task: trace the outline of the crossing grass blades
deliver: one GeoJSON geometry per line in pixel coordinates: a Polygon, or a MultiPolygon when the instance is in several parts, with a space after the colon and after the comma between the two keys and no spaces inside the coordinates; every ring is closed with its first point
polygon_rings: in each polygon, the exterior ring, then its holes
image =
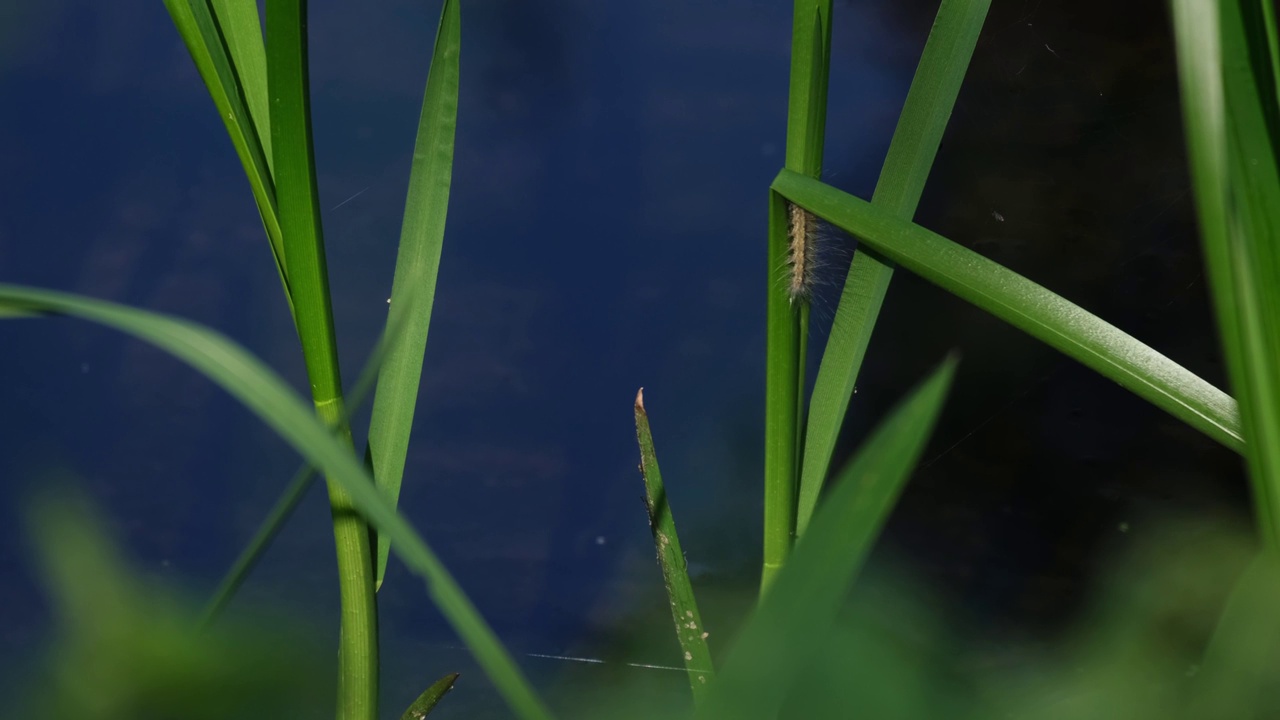
{"type": "MultiPolygon", "coordinates": [[[[763,553],[759,604],[736,637],[720,654],[712,653],[683,553],[667,497],[643,395],[633,404],[650,523],[698,718],[866,717],[1221,717],[1280,710],[1269,688],[1280,629],[1271,611],[1280,585],[1280,95],[1275,9],[1268,0],[1172,0],[1183,113],[1205,258],[1234,399],[1112,325],[1027,279],[911,222],[988,10],[989,0],[942,0],[875,189],[868,202],[820,182],[831,43],[831,0],[795,0],[785,163],[771,187],[767,236],[770,267],[794,270],[768,282],[763,553]],[[1251,479],[1260,551],[1226,534],[1184,549],[1175,565],[1147,560],[1102,606],[1079,646],[1022,677],[979,687],[958,687],[884,627],[848,610],[846,598],[927,441],[955,371],[957,358],[947,358],[885,417],[847,466],[832,468],[835,443],[887,289],[897,269],[917,274],[1061,351],[1242,455],[1251,479]],[[804,231],[815,216],[859,239],[810,397],[804,397],[809,308],[804,286],[804,231]],[[1211,617],[1208,647],[1175,652],[1160,643],[1160,617],[1211,617]],[[1178,582],[1193,597],[1231,590],[1226,606],[1152,607],[1178,582]],[[1145,682],[1184,669],[1188,661],[1203,671],[1180,683],[1145,682]]],[[[373,388],[373,422],[360,459],[346,419],[365,391],[341,388],[311,142],[305,2],[269,0],[264,27],[254,0],[165,0],[245,169],[303,351],[313,395],[303,399],[274,372],[231,340],[185,321],[81,296],[0,284],[0,309],[5,317],[72,316],[115,328],[169,351],[241,401],[300,453],[306,462],[202,615],[186,615],[163,602],[96,538],[92,516],[63,503],[37,505],[32,526],[43,569],[63,617],[62,663],[23,717],[124,718],[147,712],[188,717],[277,716],[270,699],[316,700],[271,652],[220,628],[221,612],[316,474],[328,485],[338,563],[342,621],[336,715],[341,720],[378,718],[377,593],[391,551],[425,582],[428,596],[462,638],[517,718],[543,720],[552,714],[430,548],[396,508],[431,314],[451,178],[459,77],[460,0],[445,0],[427,79],[386,328],[360,385],[373,388]],[[227,687],[252,688],[256,711],[212,702],[227,687]],[[104,673],[85,653],[111,647],[114,672],[104,673]],[[94,577],[95,597],[86,596],[84,577],[94,577]]],[[[457,678],[451,675],[430,686],[401,716],[424,718],[457,678]]],[[[600,716],[666,717],[690,711],[613,702],[600,716]]],[[[925,636],[937,629],[926,611],[902,611],[925,636]]]]}

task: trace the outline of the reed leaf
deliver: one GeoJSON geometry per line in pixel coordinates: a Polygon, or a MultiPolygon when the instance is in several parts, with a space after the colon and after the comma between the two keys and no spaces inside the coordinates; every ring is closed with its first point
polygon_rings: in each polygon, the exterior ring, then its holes
{"type": "Polygon", "coordinates": [[[1265,547],[1273,553],[1280,551],[1280,161],[1280,107],[1278,103],[1274,14],[1251,0],[1176,0],[1173,5],[1184,115],[1204,253],[1231,385],[1240,404],[1245,442],[1244,452],[1253,488],[1254,505],[1265,547]]]}
{"type": "Polygon", "coordinates": [[[819,508],[807,533],[800,538],[788,562],[737,639],[724,662],[710,694],[697,716],[704,719],[774,720],[805,665],[822,648],[845,597],[927,442],[954,374],[955,361],[949,358],[880,424],[839,477],[826,502],[819,508]]]}
{"type": "Polygon", "coordinates": [[[1236,403],[1230,396],[1124,332],[1078,306],[1010,270],[935,233],[894,216],[862,200],[814,180],[783,169],[772,185],[776,191],[857,237],[861,243],[908,270],[1017,327],[1112,380],[1231,449],[1241,453],[1244,445],[1236,403]]]}
{"type": "Polygon", "coordinates": [[[714,677],[714,669],[706,640],[707,636],[693,590],[657,459],[641,388],[635,399],[634,410],[637,437],[641,458],[641,470],[645,487],[645,502],[656,551],[671,609],[677,637],[688,673],[695,705],[701,705],[706,696],[708,685],[714,677]]]}
{"type": "Polygon", "coordinates": [[[424,720],[436,706],[443,697],[452,689],[460,674],[455,672],[444,676],[429,687],[411,704],[401,716],[401,720],[424,720]]]}
{"type": "MultiPolygon", "coordinates": [[[[207,0],[164,0],[171,17],[188,50],[224,124],[244,170],[267,235],[274,261],[292,314],[294,306],[287,270],[283,238],[279,219],[272,160],[268,155],[270,145],[269,118],[265,111],[255,115],[246,99],[246,92],[236,65],[228,51],[228,41],[207,0]]],[[[230,44],[239,50],[245,63],[245,71],[250,77],[251,96],[257,94],[260,81],[256,77],[254,53],[244,32],[246,24],[243,13],[236,13],[224,20],[233,30],[234,38],[230,44]]]]}
{"type": "MultiPolygon", "coordinates": [[[[988,12],[990,0],[942,0],[911,85],[871,201],[876,206],[906,221],[913,217],[988,12]]],[[[796,532],[803,534],[817,504],[868,345],[893,272],[893,263],[861,245],[852,259],[818,371],[810,404],[797,502],[796,532]]]]}
{"type": "MultiPolygon", "coordinates": [[[[380,369],[368,437],[368,454],[375,482],[394,506],[398,503],[417,399],[440,261],[451,182],[459,88],[460,22],[458,0],[444,1],[421,110],[391,296],[391,309],[407,307],[404,330],[388,335],[387,355],[380,369]]],[[[389,550],[389,538],[379,532],[376,550],[376,587],[380,587],[384,578],[389,550]]]]}

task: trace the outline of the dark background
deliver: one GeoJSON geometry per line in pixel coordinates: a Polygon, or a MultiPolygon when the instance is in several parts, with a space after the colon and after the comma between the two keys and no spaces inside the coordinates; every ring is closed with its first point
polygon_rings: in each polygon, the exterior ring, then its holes
{"type": "MultiPolygon", "coordinates": [[[[751,591],[758,572],[762,450],[766,186],[782,163],[791,14],[789,2],[650,2],[463,0],[462,90],[455,173],[437,300],[401,508],[434,546],[513,652],[680,665],[673,642],[635,651],[629,637],[663,638],[670,632],[641,502],[630,403],[643,384],[674,510],[699,588],[716,597],[751,591]]],[[[1104,379],[906,272],[895,274],[845,428],[848,452],[888,407],[954,347],[964,359],[940,427],[881,544],[877,563],[908,563],[977,648],[1050,640],[1093,593],[1099,568],[1165,513],[1249,515],[1236,456],[1104,379]]],[[[190,318],[229,334],[303,387],[304,369],[260,224],[234,152],[161,2],[68,0],[0,9],[0,282],[56,287],[190,318]]],[[[995,0],[916,220],[1077,302],[1221,387],[1224,382],[1192,218],[1168,20],[1163,2],[995,0]]],[[[260,423],[197,374],[148,346],[83,322],[44,320],[0,324],[0,478],[6,495],[0,532],[0,641],[8,666],[39,646],[49,620],[21,529],[22,498],[53,477],[74,477],[96,499],[140,568],[207,594],[293,473],[298,459],[260,423]]],[[[312,89],[319,177],[344,373],[352,381],[384,321],[409,161],[438,2],[311,3],[312,89]]],[[[835,3],[825,181],[869,198],[937,3],[835,3]]],[[[313,490],[241,598],[296,607],[331,634],[338,601],[324,493],[313,490]]],[[[470,664],[416,581],[393,559],[381,597],[388,707],[405,703],[428,677],[470,664]]],[[[832,233],[828,282],[817,295],[813,342],[822,343],[853,243],[832,233]]],[[[554,683],[569,661],[520,656],[540,686],[554,683]]],[[[728,601],[712,645],[721,650],[743,601],[728,601]]]]}

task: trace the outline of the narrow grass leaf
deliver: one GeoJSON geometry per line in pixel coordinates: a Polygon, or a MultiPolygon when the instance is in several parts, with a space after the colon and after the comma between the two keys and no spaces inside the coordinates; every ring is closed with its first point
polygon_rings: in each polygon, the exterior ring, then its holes
{"type": "Polygon", "coordinates": [[[954,374],[955,360],[949,358],[882,422],[846,468],[789,559],[730,651],[698,717],[773,720],[809,660],[822,649],[844,599],[927,442],[954,374]]]}
{"type": "Polygon", "coordinates": [[[641,388],[635,399],[634,412],[645,490],[645,502],[658,559],[671,608],[677,637],[687,670],[695,705],[701,705],[706,695],[714,670],[706,638],[708,634],[704,627],[688,574],[684,553],[681,547],[659,467],[641,388]]]}
{"type": "MultiPolygon", "coordinates": [[[[314,466],[304,463],[296,472],[256,533],[237,558],[206,605],[199,621],[200,626],[207,627],[213,623],[225,608],[282,529],[313,482],[316,474],[314,466]]],[[[344,403],[345,415],[339,422],[343,425],[350,425],[350,416],[360,408],[373,389],[386,354],[388,339],[400,333],[407,322],[408,318],[403,306],[391,308],[387,324],[373,351],[363,367],[354,387],[348,396],[349,402],[344,403]]]]}
{"type": "MultiPolygon", "coordinates": [[[[266,231],[273,257],[292,314],[294,304],[287,272],[285,253],[277,207],[274,178],[265,147],[271,142],[258,132],[269,121],[265,114],[256,118],[245,98],[245,91],[227,48],[227,44],[207,0],[164,0],[171,17],[190,54],[224,124],[243,167],[266,231]]],[[[240,35],[241,20],[231,19],[237,30],[236,46],[241,47],[248,44],[240,35]]],[[[249,57],[252,52],[245,50],[248,72],[254,72],[249,57]]]]}
{"type": "Polygon", "coordinates": [[[893,216],[864,201],[806,177],[783,170],[772,185],[781,194],[858,237],[859,241],[897,264],[1024,331],[1114,381],[1229,448],[1241,453],[1244,445],[1236,403],[1231,397],[1146,345],[1080,307],[1008,269],[933,232],[893,216]]]}
{"type": "Polygon", "coordinates": [[[401,720],[424,720],[444,696],[452,689],[460,674],[455,672],[447,675],[434,683],[417,698],[406,710],[401,716],[401,720]]]}
{"type": "MultiPolygon", "coordinates": [[[[913,217],[988,12],[990,0],[942,0],[896,127],[871,203],[906,221],[913,217]]],[[[869,342],[893,272],[891,261],[861,246],[854,254],[822,358],[810,403],[797,504],[796,534],[803,534],[817,504],[869,342]]]]}
{"type": "Polygon", "coordinates": [[[1280,109],[1277,105],[1275,67],[1270,38],[1275,34],[1274,21],[1254,2],[1178,0],[1173,4],[1185,122],[1206,263],[1233,390],[1239,401],[1246,442],[1245,451],[1261,533],[1269,550],[1280,551],[1280,168],[1276,159],[1280,143],[1280,109]]]}
{"type": "Polygon", "coordinates": [[[210,627],[223,612],[277,536],[312,485],[317,473],[313,466],[305,463],[293,476],[253,537],[237,557],[233,564],[221,581],[201,613],[198,623],[201,628],[210,627]]]}
{"type": "Polygon", "coordinates": [[[832,0],[794,0],[793,16],[785,165],[789,169],[816,177],[821,171],[824,142],[828,84],[831,29],[832,0]]]}
{"type": "MultiPolygon", "coordinates": [[[[368,437],[368,447],[375,481],[394,507],[398,502],[415,411],[442,250],[453,163],[459,84],[460,28],[458,0],[445,0],[423,99],[390,302],[392,307],[407,306],[409,320],[403,331],[390,335],[387,356],[380,370],[368,437]]],[[[379,533],[376,551],[376,583],[379,588],[384,578],[389,550],[389,538],[379,533]]]]}
{"type": "Polygon", "coordinates": [[[502,645],[428,545],[379,492],[349,447],[340,442],[278,375],[238,345],[218,333],[189,322],[99,300],[68,294],[0,283],[0,308],[78,317],[115,328],[150,343],[192,366],[249,408],[316,467],[348,493],[356,510],[392,539],[398,554],[410,569],[426,580],[428,594],[473,654],[518,717],[531,720],[551,717],[502,645]]]}
{"type": "Polygon", "coordinates": [[[271,151],[266,57],[261,20],[256,0],[212,0],[214,13],[248,108],[253,128],[262,145],[263,152],[269,171],[273,163],[271,151]]]}

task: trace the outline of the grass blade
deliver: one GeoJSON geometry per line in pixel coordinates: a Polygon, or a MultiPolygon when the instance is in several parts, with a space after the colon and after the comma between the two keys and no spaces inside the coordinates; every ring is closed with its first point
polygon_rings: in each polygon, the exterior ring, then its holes
{"type": "Polygon", "coordinates": [[[860,241],[897,264],[1024,331],[1114,381],[1229,448],[1241,452],[1244,446],[1236,404],[1230,396],[1122,331],[1076,305],[1008,269],[933,232],[893,216],[860,199],[803,176],[783,170],[772,185],[781,194],[858,237],[860,241]]]}
{"type": "Polygon", "coordinates": [[[838,483],[814,518],[807,533],[798,542],[789,561],[732,648],[698,717],[773,720],[810,656],[821,647],[842,603],[929,437],[954,374],[955,360],[948,359],[880,424],[850,464],[839,474],[838,483]]]}
{"type": "MultiPolygon", "coordinates": [[[[254,536],[239,555],[205,607],[199,622],[200,627],[208,627],[217,619],[279,533],[309,488],[315,476],[315,468],[305,462],[297,471],[254,536]]],[[[376,346],[362,369],[346,406],[346,415],[341,421],[348,425],[351,414],[362,405],[373,388],[386,352],[388,338],[397,336],[408,321],[404,306],[391,308],[387,324],[376,346]]]]}
{"type": "MultiPolygon", "coordinates": [[[[368,446],[375,481],[394,507],[398,502],[417,399],[443,241],[451,181],[459,87],[460,24],[458,0],[445,0],[427,81],[417,135],[391,297],[392,308],[408,305],[408,323],[403,331],[390,335],[387,355],[380,372],[370,424],[368,446]]],[[[379,533],[376,551],[376,587],[382,586],[389,550],[389,538],[379,533]]]]}
{"type": "Polygon", "coordinates": [[[212,0],[214,15],[216,19],[241,88],[255,134],[261,143],[269,174],[274,161],[271,152],[266,56],[261,22],[257,2],[253,0],[212,0]]]}
{"type": "Polygon", "coordinates": [[[455,672],[447,675],[434,683],[417,698],[401,716],[401,720],[424,720],[444,696],[452,689],[460,674],[455,672]]]}
{"type": "Polygon", "coordinates": [[[389,536],[406,566],[426,580],[428,594],[472,652],[517,716],[529,720],[544,720],[551,717],[514,662],[432,550],[374,486],[364,468],[346,444],[337,440],[278,375],[234,342],[213,331],[193,323],[111,303],[68,294],[0,283],[0,308],[32,313],[69,315],[113,327],[159,347],[195,368],[244,404],[308,460],[348,493],[356,510],[389,536]]]}
{"type": "MultiPolygon", "coordinates": [[[[913,217],[988,11],[991,0],[943,0],[927,41],[898,122],[871,203],[906,221],[913,217]]],[[[810,403],[797,505],[796,533],[803,535],[817,503],[863,360],[893,272],[892,262],[859,246],[852,260],[819,369],[810,403]]]]}
{"type": "MultiPolygon", "coordinates": [[[[245,90],[227,48],[227,44],[207,0],[165,0],[165,5],[199,72],[222,120],[243,167],[266,231],[272,253],[291,313],[294,305],[287,272],[284,244],[278,214],[271,160],[267,157],[268,137],[260,132],[268,122],[267,114],[254,115],[245,99],[245,90]]],[[[241,48],[249,45],[242,34],[242,21],[233,17],[227,23],[235,28],[234,47],[241,48]]],[[[245,49],[246,72],[253,73],[251,51],[245,49]]]]}
{"type": "Polygon", "coordinates": [[[214,592],[212,597],[203,610],[197,625],[207,629],[220,616],[276,537],[312,485],[317,472],[313,466],[305,463],[294,475],[260,527],[237,558],[214,592]]]}
{"type": "MultiPolygon", "coordinates": [[[[809,311],[807,298],[795,294],[791,282],[782,282],[779,277],[790,266],[793,249],[788,230],[788,210],[782,200],[771,193],[769,201],[768,248],[769,278],[767,300],[764,540],[761,586],[762,594],[786,560],[795,537],[795,498],[802,430],[806,345],[809,311]]],[[[832,0],[794,0],[785,164],[786,168],[814,177],[820,176],[824,142],[829,64],[832,0]]],[[[806,253],[799,249],[796,256],[803,258],[806,253]]]]}
{"type": "Polygon", "coordinates": [[[1244,428],[1245,454],[1253,488],[1254,504],[1266,548],[1273,552],[1280,550],[1280,169],[1276,155],[1280,145],[1280,112],[1273,50],[1274,20],[1254,2],[1177,0],[1173,5],[1185,123],[1206,263],[1232,386],[1239,401],[1244,428]]]}
{"type": "Polygon", "coordinates": [[[681,648],[690,683],[695,705],[702,705],[714,670],[703,624],[692,587],[659,467],[641,388],[636,397],[634,407],[637,436],[641,457],[641,466],[645,487],[645,501],[658,558],[671,608],[678,641],[681,648]]]}

